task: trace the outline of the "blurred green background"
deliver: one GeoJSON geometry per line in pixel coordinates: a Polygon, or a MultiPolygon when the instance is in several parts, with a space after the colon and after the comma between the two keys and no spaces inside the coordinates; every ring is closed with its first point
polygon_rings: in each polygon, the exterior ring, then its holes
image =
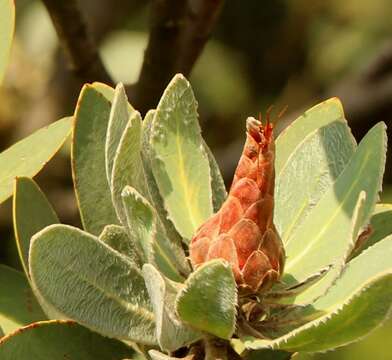
{"type": "MultiPolygon", "coordinates": [[[[331,96],[340,96],[347,111],[347,118],[358,141],[375,122],[383,120],[392,129],[392,56],[375,82],[367,84],[362,75],[385,48],[392,47],[392,6],[389,0],[315,0],[311,1],[301,0],[227,0],[211,38],[192,72],[191,79],[199,104],[200,119],[204,136],[216,155],[228,186],[241,150],[243,140],[244,122],[247,116],[263,113],[273,104],[277,112],[287,105],[289,109],[277,125],[278,132],[305,109],[331,96]],[[373,98],[381,86],[385,94],[383,101],[373,98]],[[370,107],[361,96],[356,97],[356,91],[363,95],[374,102],[370,107]]],[[[73,112],[81,84],[74,79],[66,64],[50,20],[41,2],[33,0],[17,0],[16,33],[10,62],[4,83],[0,90],[0,151],[34,130],[73,112]]],[[[114,80],[132,84],[137,80],[148,38],[149,1],[133,0],[82,0],[81,6],[104,61],[114,80]]],[[[48,195],[63,222],[78,225],[79,221],[73,193],[66,146],[36,179],[48,195]]],[[[392,340],[392,321],[361,342],[329,353],[310,356],[303,354],[297,356],[297,360],[392,360],[388,340],[392,340]]],[[[0,207],[0,262],[19,268],[11,225],[11,208],[9,200],[0,207]]],[[[382,202],[392,202],[392,167],[389,153],[382,202]]]]}

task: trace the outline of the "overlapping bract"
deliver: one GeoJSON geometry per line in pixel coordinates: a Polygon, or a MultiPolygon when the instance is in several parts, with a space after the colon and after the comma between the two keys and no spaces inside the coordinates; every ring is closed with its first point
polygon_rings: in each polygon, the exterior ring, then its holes
{"type": "Polygon", "coordinates": [[[255,292],[265,291],[271,287],[274,281],[278,280],[283,272],[285,255],[283,245],[273,223],[274,193],[274,166],[275,150],[272,125],[268,123],[264,126],[254,118],[247,118],[247,137],[243,152],[236,170],[231,188],[227,199],[222,206],[220,210],[209,219],[199,228],[190,245],[190,255],[193,266],[197,267],[204,262],[217,258],[225,259],[231,264],[237,283],[241,289],[245,289],[255,292]]]}

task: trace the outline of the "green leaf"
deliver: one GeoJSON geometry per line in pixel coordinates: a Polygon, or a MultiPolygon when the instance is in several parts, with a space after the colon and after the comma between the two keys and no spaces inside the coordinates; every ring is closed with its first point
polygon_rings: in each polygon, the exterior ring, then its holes
{"type": "Polygon", "coordinates": [[[325,275],[314,284],[298,294],[294,299],[287,299],[285,303],[306,304],[310,304],[314,302],[314,300],[325,294],[334,282],[342,273],[346,264],[355,248],[362,223],[363,216],[366,200],[366,192],[361,192],[357,201],[352,220],[351,229],[349,237],[346,242],[346,249],[343,257],[338,260],[328,271],[325,275]]]}
{"type": "Polygon", "coordinates": [[[213,260],[202,265],[194,272],[189,277],[186,281],[183,289],[178,293],[177,300],[177,311],[181,319],[196,329],[210,333],[218,337],[226,339],[230,339],[235,329],[236,317],[237,295],[236,285],[230,265],[222,260],[213,260]]]}
{"type": "Polygon", "coordinates": [[[29,277],[28,264],[28,260],[31,237],[36,233],[51,224],[59,223],[58,217],[44,194],[38,186],[32,179],[25,177],[16,178],[13,202],[13,220],[16,242],[21,262],[27,277],[29,277]]]}
{"type": "Polygon", "coordinates": [[[32,177],[38,173],[43,167],[54,155],[61,147],[70,133],[71,130],[72,118],[68,117],[60,120],[46,127],[40,129],[34,133],[18,142],[0,154],[0,203],[6,200],[13,193],[14,179],[17,177],[32,177]]]}
{"type": "Polygon", "coordinates": [[[80,94],[75,115],[75,123],[73,132],[72,151],[72,167],[76,196],[78,203],[82,222],[85,230],[97,235],[102,231],[105,225],[118,223],[115,211],[111,203],[111,194],[106,175],[105,154],[105,140],[110,111],[110,104],[108,100],[90,85],[86,84],[83,88],[80,94]]]}
{"type": "Polygon", "coordinates": [[[37,321],[46,319],[45,313],[43,313],[32,292],[29,284],[24,274],[4,265],[0,264],[0,325],[5,334],[9,333],[24,325],[37,321]]]}
{"type": "Polygon", "coordinates": [[[387,236],[392,234],[392,204],[376,204],[375,212],[372,217],[370,222],[372,230],[372,232],[370,236],[367,240],[362,249],[363,250],[373,245],[387,236]]]}
{"type": "Polygon", "coordinates": [[[359,193],[365,190],[367,197],[364,205],[363,216],[360,222],[360,227],[366,225],[369,221],[378,197],[378,193],[381,189],[381,184],[385,163],[386,140],[385,127],[384,123],[379,123],[370,130],[359,146],[349,163],[331,188],[326,191],[324,195],[295,233],[285,245],[287,260],[285,269],[286,275],[284,279],[288,282],[303,280],[320,269],[333,264],[344,256],[347,249],[347,242],[351,241],[350,234],[352,227],[352,219],[359,193]]]}
{"type": "Polygon", "coordinates": [[[83,327],[72,321],[67,321],[54,320],[38,322],[17,330],[13,333],[0,340],[0,358],[4,360],[28,360],[32,359],[37,360],[93,360],[97,359],[104,360],[121,360],[125,357],[133,357],[135,353],[131,348],[118,340],[106,338],[83,327]]]}
{"type": "Polygon", "coordinates": [[[144,170],[149,196],[159,218],[158,228],[158,232],[167,243],[162,247],[168,249],[168,254],[171,254],[178,269],[186,277],[190,272],[190,267],[183,250],[182,245],[182,238],[174,227],[172,222],[168,218],[168,214],[164,206],[163,201],[154,177],[151,166],[151,153],[150,138],[152,122],[155,114],[155,110],[150,110],[146,115],[143,124],[142,133],[143,131],[142,142],[142,155],[144,170]]]}
{"type": "Polygon", "coordinates": [[[136,112],[131,117],[120,141],[120,143],[117,149],[114,161],[111,186],[113,203],[119,218],[124,226],[127,221],[126,215],[124,211],[122,199],[121,195],[124,188],[128,185],[134,188],[143,195],[145,195],[147,191],[144,175],[142,161],[140,152],[141,150],[141,122],[142,120],[140,114],[136,112]]]}
{"type": "Polygon", "coordinates": [[[171,282],[163,277],[158,270],[148,263],[143,266],[143,274],[153,307],[156,321],[156,334],[160,348],[166,351],[174,351],[197,340],[201,337],[200,333],[194,331],[179,320],[175,312],[175,300],[181,285],[171,282]]]}
{"type": "Polygon", "coordinates": [[[380,325],[386,318],[391,310],[392,298],[392,236],[389,236],[368,249],[351,261],[347,266],[342,275],[324,296],[295,315],[310,319],[315,319],[285,335],[272,341],[258,340],[244,341],[247,347],[255,349],[265,347],[279,348],[291,351],[305,351],[310,352],[321,351],[345,345],[361,338],[380,325]]]}
{"type": "Polygon", "coordinates": [[[227,192],[223,178],[220,171],[219,167],[213,154],[207,144],[203,140],[203,145],[208,157],[210,169],[211,179],[212,199],[214,212],[217,212],[221,207],[223,203],[227,197],[227,192]]]}
{"type": "MultiPolygon", "coordinates": [[[[105,147],[106,171],[107,175],[108,183],[111,184],[112,178],[112,173],[114,160],[118,146],[120,143],[123,134],[127,126],[130,117],[129,106],[125,92],[124,86],[122,84],[118,84],[114,93],[114,96],[110,113],[108,126],[105,147]]],[[[132,114],[135,112],[133,110],[132,114]]]]}
{"type": "Polygon", "coordinates": [[[10,0],[0,0],[0,85],[2,82],[3,78],[7,65],[10,53],[12,41],[14,33],[15,21],[15,6],[14,1],[10,0]]]}
{"type": "MultiPolygon", "coordinates": [[[[277,177],[279,177],[281,171],[298,145],[310,133],[319,128],[327,125],[336,121],[341,121],[345,122],[342,104],[338,98],[331,98],[311,108],[298,118],[285,129],[276,140],[276,156],[275,165],[277,177]]],[[[353,143],[355,143],[354,137],[352,139],[353,143]]]]}
{"type": "Polygon", "coordinates": [[[64,225],[51,225],[35,235],[32,240],[30,252],[30,273],[34,288],[39,295],[60,314],[107,336],[130,340],[148,344],[156,344],[154,332],[155,326],[151,305],[141,272],[132,262],[93,236],[78,229],[64,225]]]}
{"type": "Polygon", "coordinates": [[[348,163],[355,151],[355,145],[350,131],[345,121],[339,120],[319,128],[310,133],[298,144],[282,169],[276,183],[276,194],[275,223],[284,243],[286,243],[304,221],[326,192],[333,184],[348,163]]]}
{"type": "Polygon", "coordinates": [[[99,240],[103,242],[112,248],[128,258],[133,264],[141,269],[142,263],[141,255],[138,249],[134,239],[128,236],[127,232],[124,227],[116,225],[107,225],[99,236],[99,240]]]}
{"type": "Polygon", "coordinates": [[[166,209],[171,220],[179,232],[185,239],[190,240],[196,229],[208,218],[212,215],[212,201],[210,171],[207,155],[203,146],[198,119],[196,102],[190,85],[182,75],[176,75],[166,89],[159,103],[155,114],[151,131],[152,163],[152,170],[166,209]]]}
{"type": "Polygon", "coordinates": [[[155,211],[148,201],[133,188],[127,185],[123,191],[122,195],[123,199],[123,205],[126,217],[126,226],[130,237],[136,245],[143,257],[144,262],[148,262],[156,264],[162,272],[172,279],[179,281],[183,280],[181,276],[177,271],[175,259],[169,249],[165,248],[167,244],[161,233],[157,232],[157,217],[155,211]]]}

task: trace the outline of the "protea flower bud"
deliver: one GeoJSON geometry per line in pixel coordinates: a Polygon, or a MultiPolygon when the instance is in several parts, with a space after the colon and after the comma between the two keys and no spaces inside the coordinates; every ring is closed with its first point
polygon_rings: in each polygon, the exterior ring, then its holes
{"type": "Polygon", "coordinates": [[[215,258],[221,258],[226,260],[231,264],[236,281],[240,289],[244,288],[254,293],[265,291],[271,287],[273,283],[279,279],[283,271],[285,256],[282,242],[273,223],[274,193],[274,162],[275,152],[272,123],[267,122],[264,127],[261,122],[253,118],[247,118],[247,137],[243,152],[236,170],[229,194],[221,209],[203,224],[197,231],[190,244],[190,257],[194,267],[215,258]]]}

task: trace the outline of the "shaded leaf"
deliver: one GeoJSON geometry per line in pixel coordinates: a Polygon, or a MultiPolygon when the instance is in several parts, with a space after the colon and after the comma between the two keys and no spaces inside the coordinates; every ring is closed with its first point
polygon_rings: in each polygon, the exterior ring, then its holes
{"type": "Polygon", "coordinates": [[[16,241],[21,262],[27,276],[29,277],[28,264],[28,259],[31,237],[36,233],[45,227],[52,224],[59,223],[59,220],[54,210],[44,194],[38,186],[32,179],[25,177],[18,177],[15,182],[15,187],[13,201],[13,222],[16,241]]]}
{"type": "MultiPolygon", "coordinates": [[[[122,84],[118,84],[115,90],[111,108],[110,113],[108,126],[105,147],[106,170],[108,182],[110,185],[112,181],[112,176],[113,164],[117,149],[125,129],[126,129],[130,116],[129,106],[125,92],[124,86],[122,84]]],[[[134,111],[131,111],[132,115],[134,111]]]]}
{"type": "Polygon", "coordinates": [[[196,329],[210,333],[220,338],[229,339],[234,332],[236,320],[237,292],[236,285],[230,265],[222,260],[214,260],[205,263],[192,273],[186,281],[184,286],[178,294],[177,299],[177,311],[181,319],[196,329]]]}
{"type": "Polygon", "coordinates": [[[132,263],[141,269],[142,263],[141,255],[137,249],[137,245],[131,237],[129,237],[125,228],[117,225],[107,225],[99,236],[99,240],[103,242],[112,248],[128,258],[132,263]]]}
{"type": "Polygon", "coordinates": [[[249,340],[244,342],[246,346],[254,349],[266,347],[271,347],[285,349],[291,351],[322,351],[344,345],[357,340],[361,338],[380,325],[388,315],[391,309],[392,299],[392,236],[389,236],[368,249],[351,261],[341,276],[325,295],[295,315],[310,319],[315,319],[285,335],[272,341],[264,340],[249,340]]]}
{"type": "Polygon", "coordinates": [[[103,229],[105,225],[118,223],[115,211],[111,203],[111,194],[106,174],[105,155],[105,138],[108,125],[110,110],[110,104],[108,100],[90,85],[86,84],[83,88],[79,97],[75,114],[75,123],[73,132],[72,151],[72,169],[76,196],[78,203],[82,222],[86,231],[98,235],[103,229]]]}
{"type": "Polygon", "coordinates": [[[276,182],[276,194],[275,223],[283,241],[287,242],[296,230],[303,222],[325,193],[333,184],[348,163],[355,151],[355,145],[350,130],[344,120],[333,122],[310,133],[297,146],[281,170],[276,182]]]}
{"type": "Polygon", "coordinates": [[[0,340],[0,358],[4,360],[28,360],[32,359],[37,360],[91,360],[95,359],[106,360],[121,360],[125,357],[132,357],[135,353],[132,349],[123,343],[117,340],[106,338],[83,327],[72,321],[67,321],[54,320],[38,322],[17,330],[13,333],[0,340]]]}
{"type": "Polygon", "coordinates": [[[156,335],[161,349],[168,351],[173,351],[197,340],[201,337],[200,333],[196,332],[180,321],[175,313],[175,300],[181,285],[171,282],[165,278],[150,264],[143,265],[143,273],[146,284],[154,310],[156,325],[156,335]]]}
{"type": "Polygon", "coordinates": [[[4,265],[0,264],[0,325],[5,334],[15,331],[18,328],[33,322],[46,319],[45,313],[43,313],[32,292],[29,284],[24,274],[4,265]]]}
{"type": "Polygon", "coordinates": [[[324,267],[333,264],[344,256],[347,248],[347,243],[350,239],[351,223],[357,200],[361,191],[365,191],[367,196],[364,206],[363,217],[359,223],[359,227],[366,225],[369,221],[378,197],[378,193],[381,189],[381,184],[385,163],[386,139],[384,123],[379,123],[371,129],[362,141],[349,163],[333,185],[324,195],[295,233],[286,246],[287,263],[285,269],[286,274],[284,279],[289,282],[298,281],[307,277],[324,267]]]}
{"type": "MultiPolygon", "coordinates": [[[[327,125],[336,121],[344,121],[344,114],[342,104],[338,98],[331,98],[311,108],[289,125],[279,136],[276,141],[276,156],[275,165],[277,177],[279,177],[282,169],[300,142],[310,133],[319,128],[327,125]]],[[[355,138],[351,139],[355,144],[355,138]]]]}
{"type": "Polygon", "coordinates": [[[155,326],[154,319],[148,295],[141,272],[132,262],[93,236],[78,229],[64,225],[51,225],[40,232],[33,237],[30,253],[30,272],[32,281],[37,293],[60,314],[105,335],[122,339],[127,339],[147,344],[156,344],[154,330],[155,326]]]}
{"type": "Polygon", "coordinates": [[[207,155],[203,146],[198,122],[197,107],[190,85],[182,75],[176,75],[166,89],[158,105],[154,118],[151,131],[152,163],[152,170],[166,209],[171,220],[181,235],[187,240],[191,238],[198,226],[212,215],[212,200],[210,180],[210,170],[207,155]]]}
{"type": "Polygon", "coordinates": [[[13,193],[14,179],[17,177],[34,177],[61,147],[70,133],[72,122],[72,118],[68,117],[57,121],[46,127],[42,128],[8,148],[0,154],[0,203],[6,200],[13,193]]]}

